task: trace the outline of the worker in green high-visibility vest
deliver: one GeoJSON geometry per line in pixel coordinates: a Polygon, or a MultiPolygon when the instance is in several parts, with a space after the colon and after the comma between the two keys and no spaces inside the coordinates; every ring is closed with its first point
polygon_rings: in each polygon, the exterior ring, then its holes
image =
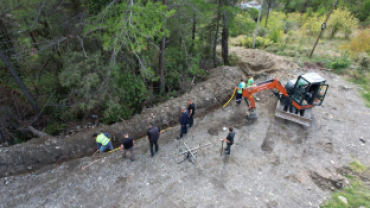
{"type": "Polygon", "coordinates": [[[237,87],[235,88],[237,89],[236,96],[236,102],[237,106],[239,106],[241,102],[243,97],[242,94],[243,88],[245,88],[246,84],[243,80],[242,78],[241,81],[237,87]]]}
{"type": "Polygon", "coordinates": [[[97,145],[97,151],[100,151],[100,153],[104,152],[108,147],[109,151],[111,151],[113,150],[113,146],[111,141],[110,139],[110,135],[107,133],[99,133],[101,134],[95,133],[93,136],[93,137],[96,141],[97,145]]]}
{"type": "Polygon", "coordinates": [[[253,83],[254,82],[253,77],[250,73],[248,76],[247,88],[251,87],[253,83]]]}

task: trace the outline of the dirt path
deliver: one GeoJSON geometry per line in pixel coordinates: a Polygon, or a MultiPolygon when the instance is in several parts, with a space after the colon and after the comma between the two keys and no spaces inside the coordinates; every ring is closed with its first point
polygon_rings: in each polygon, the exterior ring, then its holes
{"type": "MultiPolygon", "coordinates": [[[[322,71],[310,70],[318,73],[327,79],[330,86],[329,92],[323,105],[314,109],[314,121],[312,127],[305,127],[274,117],[274,111],[277,100],[268,90],[258,94],[257,111],[259,119],[253,122],[247,120],[245,114],[247,108],[244,103],[238,108],[233,101],[225,108],[219,108],[196,120],[195,125],[186,136],[184,140],[189,147],[195,147],[199,144],[212,144],[198,149],[198,160],[204,170],[200,170],[190,162],[176,164],[184,158],[176,155],[185,149],[182,143],[173,139],[180,133],[178,125],[164,133],[160,140],[160,152],[152,159],[149,154],[147,141],[143,139],[138,141],[135,148],[136,161],[132,163],[128,160],[120,159],[120,151],[108,155],[84,171],[80,167],[96,160],[89,158],[78,159],[62,164],[58,167],[51,165],[27,175],[15,176],[0,179],[0,207],[172,207],[316,207],[330,196],[330,191],[346,185],[346,180],[336,172],[357,157],[363,164],[370,165],[370,142],[363,144],[359,141],[360,136],[369,142],[370,109],[365,107],[356,87],[344,81],[339,77],[322,71]],[[221,144],[220,139],[226,135],[222,127],[231,125],[236,127],[236,143],[232,147],[231,157],[220,157],[221,144]]],[[[280,76],[283,82],[292,78],[284,75],[295,76],[308,72],[302,69],[286,68],[292,64],[276,56],[257,51],[230,49],[246,56],[241,58],[245,61],[253,59],[253,63],[267,61],[275,62],[276,71],[271,74],[261,74],[256,81],[262,81],[272,76],[280,76]]]]}

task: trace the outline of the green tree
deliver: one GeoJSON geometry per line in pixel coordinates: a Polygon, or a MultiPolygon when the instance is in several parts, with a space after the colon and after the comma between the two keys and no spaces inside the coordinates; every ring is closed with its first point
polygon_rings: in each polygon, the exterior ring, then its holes
{"type": "Polygon", "coordinates": [[[345,38],[349,38],[349,37],[353,31],[357,28],[358,23],[358,19],[353,16],[347,9],[338,9],[334,10],[327,24],[327,33],[328,31],[330,37],[333,39],[338,32],[343,32],[345,36],[345,38]]]}

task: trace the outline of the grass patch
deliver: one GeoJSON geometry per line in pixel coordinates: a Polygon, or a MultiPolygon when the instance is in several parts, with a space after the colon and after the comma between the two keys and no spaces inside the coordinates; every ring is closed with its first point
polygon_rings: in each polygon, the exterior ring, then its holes
{"type": "Polygon", "coordinates": [[[344,189],[339,191],[333,192],[331,200],[322,205],[321,208],[358,208],[362,206],[366,207],[370,207],[370,189],[369,187],[364,185],[362,181],[356,177],[352,176],[346,176],[351,183],[351,187],[345,188],[344,189]],[[342,196],[346,198],[348,202],[348,204],[346,204],[339,199],[339,196],[342,196]]]}
{"type": "Polygon", "coordinates": [[[348,80],[358,85],[362,88],[363,88],[363,92],[361,89],[361,94],[365,101],[366,105],[366,106],[370,108],[370,75],[365,76],[365,75],[362,76],[349,78],[351,79],[348,80]]]}
{"type": "Polygon", "coordinates": [[[364,184],[363,182],[356,174],[360,173],[368,169],[357,160],[350,163],[350,168],[354,174],[352,175],[347,175],[346,178],[350,181],[351,185],[350,187],[347,187],[341,190],[336,191],[332,193],[332,198],[320,207],[322,208],[358,208],[362,206],[365,207],[370,207],[370,189],[369,185],[364,184]],[[345,197],[348,203],[347,205],[339,199],[339,196],[345,197]]]}
{"type": "Polygon", "coordinates": [[[367,170],[367,168],[357,160],[354,161],[349,164],[349,166],[351,169],[352,170],[358,172],[362,172],[366,170],[367,170]]]}

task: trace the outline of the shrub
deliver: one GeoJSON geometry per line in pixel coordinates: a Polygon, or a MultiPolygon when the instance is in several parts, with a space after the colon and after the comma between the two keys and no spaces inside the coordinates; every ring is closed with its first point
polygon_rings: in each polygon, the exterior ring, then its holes
{"type": "Polygon", "coordinates": [[[271,32],[270,33],[268,37],[273,43],[277,43],[281,41],[283,35],[283,31],[281,30],[274,30],[271,32]]]}
{"type": "Polygon", "coordinates": [[[331,16],[327,24],[327,31],[328,35],[332,38],[334,38],[336,34],[340,31],[344,33],[345,37],[348,38],[352,33],[352,31],[356,29],[358,24],[358,19],[353,16],[352,16],[351,12],[346,9],[336,9],[331,16]]]}
{"type": "Polygon", "coordinates": [[[341,55],[343,56],[338,57],[336,60],[331,63],[331,69],[333,69],[337,70],[337,72],[341,73],[343,69],[348,68],[350,66],[351,62],[349,58],[349,56],[347,52],[346,52],[341,55]]]}
{"type": "Polygon", "coordinates": [[[285,29],[284,33],[285,32],[295,29],[295,28],[299,28],[301,25],[302,17],[301,19],[301,14],[297,12],[293,12],[295,13],[289,13],[287,16],[285,29]]]}
{"type": "Polygon", "coordinates": [[[367,53],[362,53],[357,55],[355,60],[359,65],[361,70],[370,70],[370,59],[369,55],[365,54],[367,53]]]}
{"type": "Polygon", "coordinates": [[[45,133],[52,135],[56,135],[65,128],[63,127],[65,126],[58,124],[60,123],[55,122],[55,123],[48,124],[45,129],[45,133]]]}
{"type": "MultiPolygon", "coordinates": [[[[274,42],[272,42],[272,41],[266,38],[258,37],[256,39],[255,48],[265,48],[274,42]]],[[[242,45],[247,48],[253,48],[253,42],[254,38],[252,37],[247,37],[242,40],[242,45]]]]}
{"type": "Polygon", "coordinates": [[[255,20],[256,22],[259,14],[259,11],[257,9],[253,8],[250,8],[247,10],[251,18],[255,20]]]}
{"type": "Polygon", "coordinates": [[[268,33],[268,31],[265,27],[261,26],[260,26],[257,31],[257,35],[260,37],[265,37],[268,33]]]}
{"type": "Polygon", "coordinates": [[[348,49],[352,55],[355,55],[364,52],[370,54],[370,29],[366,29],[368,30],[361,30],[356,37],[351,38],[351,40],[349,44],[346,44],[340,47],[343,49],[348,49]]]}
{"type": "Polygon", "coordinates": [[[231,37],[235,37],[239,35],[245,34],[249,34],[253,32],[256,28],[256,23],[250,17],[249,13],[243,12],[244,13],[239,13],[235,18],[230,28],[230,35],[231,37]]]}
{"type": "Polygon", "coordinates": [[[325,17],[323,16],[321,17],[316,16],[312,17],[309,17],[302,26],[301,29],[305,35],[312,36],[317,36],[319,33],[321,29],[321,24],[325,21],[325,17]]]}
{"type": "MultiPolygon", "coordinates": [[[[285,28],[285,22],[287,18],[285,14],[286,13],[281,12],[271,11],[269,15],[268,23],[266,27],[266,28],[271,31],[278,30],[284,30],[285,28]]],[[[262,22],[266,21],[265,20],[264,18],[262,22]]]]}

